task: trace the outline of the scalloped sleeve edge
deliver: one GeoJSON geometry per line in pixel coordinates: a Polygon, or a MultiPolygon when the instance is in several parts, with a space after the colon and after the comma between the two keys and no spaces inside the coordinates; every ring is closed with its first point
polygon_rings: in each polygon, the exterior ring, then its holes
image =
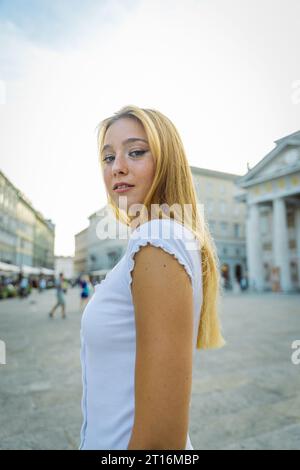
{"type": "Polygon", "coordinates": [[[162,249],[166,252],[174,257],[185,269],[190,279],[192,287],[193,285],[193,275],[192,270],[189,264],[177,250],[173,250],[171,247],[167,247],[160,239],[136,239],[133,247],[130,251],[128,257],[128,266],[129,288],[131,288],[132,280],[132,272],[134,268],[135,264],[134,257],[137,252],[143,247],[149,244],[162,249]]]}

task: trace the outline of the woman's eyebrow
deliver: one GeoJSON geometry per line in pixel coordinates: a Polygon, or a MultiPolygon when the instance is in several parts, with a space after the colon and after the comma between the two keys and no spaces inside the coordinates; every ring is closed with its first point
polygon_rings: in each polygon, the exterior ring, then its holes
{"type": "MultiPolygon", "coordinates": [[[[148,144],[148,141],[144,139],[140,138],[131,137],[122,142],[122,144],[123,146],[128,143],[138,141],[142,141],[148,144]]],[[[112,145],[108,144],[107,144],[105,145],[104,145],[101,152],[109,148],[112,148],[112,145]]]]}

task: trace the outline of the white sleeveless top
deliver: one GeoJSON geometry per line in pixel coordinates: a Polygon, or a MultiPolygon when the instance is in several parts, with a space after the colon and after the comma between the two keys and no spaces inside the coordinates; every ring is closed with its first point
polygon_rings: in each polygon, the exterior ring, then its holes
{"type": "MultiPolygon", "coordinates": [[[[195,354],[202,299],[202,280],[201,261],[198,242],[191,231],[172,219],[153,219],[141,225],[131,233],[125,254],[100,284],[96,285],[94,294],[85,308],[81,322],[81,347],[80,356],[82,368],[83,391],[81,404],[83,416],[80,449],[109,450],[127,450],[131,435],[134,419],[135,404],[134,389],[136,341],[135,315],[131,289],[132,278],[131,273],[134,267],[134,254],[143,246],[149,243],[173,255],[186,270],[192,282],[194,306],[194,352],[195,354]]],[[[185,450],[194,450],[188,433],[185,450]]]]}

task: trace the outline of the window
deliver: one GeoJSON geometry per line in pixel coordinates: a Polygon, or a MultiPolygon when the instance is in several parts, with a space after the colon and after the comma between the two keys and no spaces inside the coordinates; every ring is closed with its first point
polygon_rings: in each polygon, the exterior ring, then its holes
{"type": "Polygon", "coordinates": [[[268,263],[264,263],[264,278],[265,282],[269,282],[271,277],[271,272],[270,265],[268,263]]]}
{"type": "Polygon", "coordinates": [[[213,186],[212,182],[207,182],[206,185],[206,189],[207,193],[211,193],[212,189],[213,191],[213,186]]]}
{"type": "Polygon", "coordinates": [[[238,216],[240,211],[239,210],[240,208],[238,204],[235,204],[234,207],[234,216],[238,216]]]}
{"type": "Polygon", "coordinates": [[[292,282],[295,284],[297,284],[299,280],[298,267],[296,262],[290,262],[290,269],[292,282]]]}
{"type": "Polygon", "coordinates": [[[264,242],[262,245],[263,251],[272,251],[272,243],[270,242],[264,242]]]}
{"type": "Polygon", "coordinates": [[[220,186],[220,192],[222,195],[225,194],[226,190],[225,185],[223,184],[221,185],[220,186]]]}
{"type": "Polygon", "coordinates": [[[240,224],[236,223],[234,225],[234,237],[236,238],[240,238],[241,235],[240,224]]]}
{"type": "Polygon", "coordinates": [[[227,235],[228,227],[228,223],[226,222],[222,222],[220,223],[221,231],[222,235],[227,235]]]}
{"type": "Polygon", "coordinates": [[[269,221],[268,216],[264,215],[266,216],[261,217],[260,220],[261,233],[264,235],[267,235],[269,232],[269,221]]]}
{"type": "Polygon", "coordinates": [[[207,211],[208,214],[211,214],[212,213],[214,208],[213,205],[213,201],[212,199],[208,199],[206,203],[206,207],[205,207],[207,211]]]}
{"type": "Polygon", "coordinates": [[[288,212],[287,217],[287,224],[289,228],[294,228],[295,226],[295,212],[288,212]]]}
{"type": "Polygon", "coordinates": [[[223,215],[225,215],[226,211],[226,203],[225,201],[221,201],[220,206],[220,213],[223,215]]]}

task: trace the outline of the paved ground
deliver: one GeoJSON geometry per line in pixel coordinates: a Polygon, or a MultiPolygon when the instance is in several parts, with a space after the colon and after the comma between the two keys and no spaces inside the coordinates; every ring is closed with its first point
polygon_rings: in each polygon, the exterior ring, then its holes
{"type": "MultiPolygon", "coordinates": [[[[221,350],[196,352],[190,425],[190,436],[194,449],[300,449],[300,365],[294,365],[291,360],[293,340],[300,339],[300,295],[267,294],[261,295],[225,295],[222,304],[221,320],[227,345],[221,350]]],[[[55,298],[53,290],[42,294],[34,293],[32,298],[23,300],[16,299],[0,301],[0,338],[6,342],[7,365],[0,365],[0,449],[78,449],[81,423],[81,373],[79,352],[80,342],[79,334],[81,314],[79,307],[79,294],[77,289],[68,291],[68,319],[62,320],[59,311],[53,320],[47,319],[47,313],[55,298]]]]}

